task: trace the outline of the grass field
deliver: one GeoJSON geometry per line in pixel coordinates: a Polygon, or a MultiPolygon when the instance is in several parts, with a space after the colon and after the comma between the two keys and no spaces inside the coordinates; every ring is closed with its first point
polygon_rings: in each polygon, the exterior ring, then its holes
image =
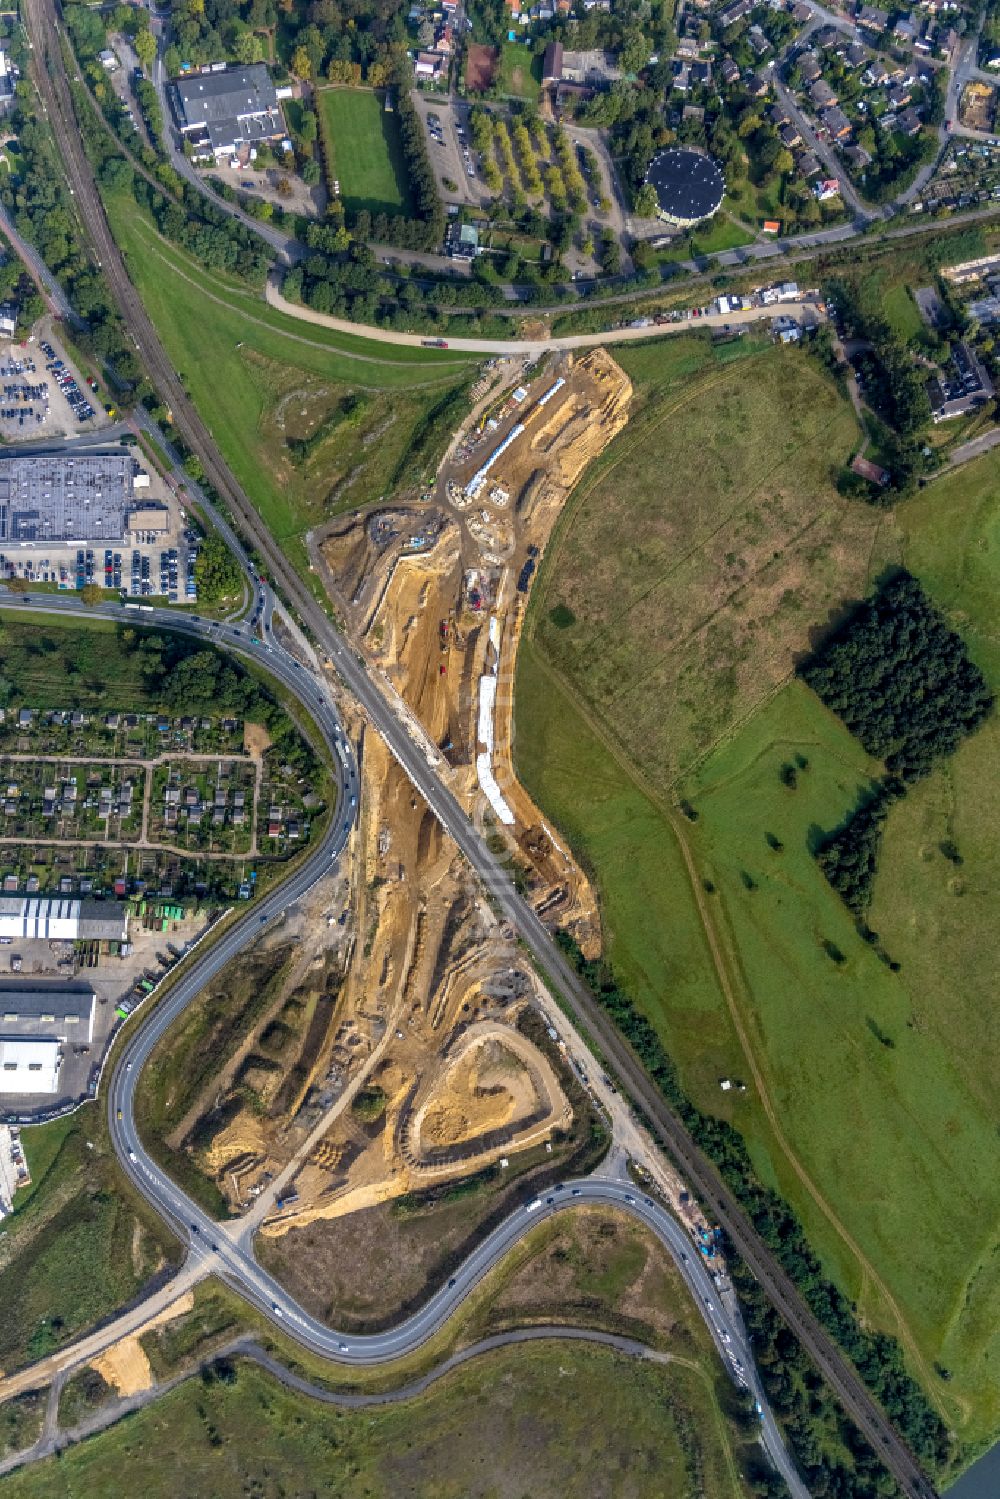
{"type": "Polygon", "coordinates": [[[540,93],[543,61],[541,54],[534,54],[531,48],[515,42],[504,41],[501,45],[500,51],[498,84],[502,95],[537,102],[540,93]]]}
{"type": "Polygon", "coordinates": [[[55,1350],[129,1300],[176,1251],[156,1216],[124,1186],[96,1106],[63,1120],[23,1131],[23,1143],[33,1179],[31,1189],[16,1196],[14,1213],[5,1221],[0,1256],[0,1366],[6,1371],[55,1350]]]}
{"type": "Polygon", "coordinates": [[[392,348],[315,328],[273,310],[234,282],[210,275],[160,237],[128,197],[106,203],[114,232],[161,338],[226,459],[273,532],[302,571],[307,567],[301,535],[343,509],[370,501],[431,474],[455,424],[454,399],[475,366],[469,359],[412,348],[392,348]],[[295,446],[319,433],[322,437],[304,451],[295,446]]]}
{"type": "MultiPolygon", "coordinates": [[[[484,1357],[398,1407],[344,1413],[287,1392],[250,1364],[240,1364],[235,1385],[194,1379],[122,1425],[7,1484],[12,1496],[113,1496],[141,1489],[151,1495],[272,1493],[275,1452],[281,1452],[281,1492],[379,1496],[406,1493],[428,1496],[623,1495],[671,1494],[671,1499],[743,1499],[746,1472],[757,1462],[752,1425],[741,1421],[738,1400],[671,1260],[656,1240],[618,1214],[585,1211],[539,1226],[492,1274],[424,1355],[393,1372],[345,1370],[345,1387],[396,1388],[455,1346],[524,1321],[556,1321],[632,1332],[664,1352],[670,1362],[657,1366],[635,1364],[603,1350],[565,1342],[524,1346],[484,1357]]],[[[146,1335],[142,1343],[161,1379],[218,1349],[241,1329],[259,1331],[264,1320],[220,1285],[199,1287],[194,1310],[146,1335]]],[[[313,1360],[271,1328],[279,1352],[309,1374],[313,1360]]],[[[101,1392],[68,1386],[72,1405],[86,1408],[101,1392]]]]}
{"type": "MultiPolygon", "coordinates": [[[[891,813],[871,921],[902,970],[894,976],[861,942],[810,855],[818,832],[836,826],[877,767],[799,682],[772,691],[758,657],[758,687],[720,702],[715,746],[681,766],[672,791],[690,802],[696,822],[672,809],[661,769],[692,721],[662,685],[671,643],[646,607],[646,631],[620,626],[638,592],[631,573],[651,555],[649,594],[661,621],[698,590],[699,574],[667,566],[658,589],[656,545],[667,515],[686,518],[700,482],[665,428],[646,458],[614,463],[635,432],[630,426],[606,456],[609,464],[562,523],[572,533],[607,535],[641,515],[641,541],[620,546],[609,586],[599,548],[562,543],[545,562],[517,672],[517,761],[528,785],[592,870],[600,890],[608,956],[622,981],[662,1031],[694,1099],[744,1130],[759,1170],[792,1200],[825,1264],[874,1323],[904,1337],[913,1365],[971,1450],[1000,1426],[998,1226],[996,1061],[1000,1039],[992,998],[991,931],[1000,875],[992,834],[1000,733],[994,721],[891,813]],[[609,714],[598,688],[615,673],[644,710],[634,719],[609,714]],[[780,780],[781,767],[799,755],[808,763],[792,792],[780,780]],[[571,606],[578,623],[559,631],[547,616],[561,601],[571,606]],[[721,1094],[719,1076],[744,1078],[746,1095],[721,1094]],[[966,861],[957,871],[939,849],[950,838],[966,861]],[[613,618],[613,667],[603,660],[613,618]],[[931,1371],[936,1361],[952,1373],[947,1382],[931,1371]],[[609,475],[619,473],[618,505],[609,475]]],[[[992,457],[934,485],[868,534],[875,555],[905,561],[961,629],[981,667],[1000,685],[1000,648],[993,623],[1000,543],[1000,460],[992,457]]],[[[836,609],[825,550],[805,557],[797,646],[836,609]]],[[[788,666],[797,643],[778,613],[759,620],[768,653],[781,638],[788,666]]],[[[756,442],[770,436],[780,467],[784,418],[770,416],[756,442]]],[[[714,450],[697,419],[685,433],[692,455],[714,450]]],[[[745,453],[731,405],[722,404],[720,428],[745,453]]],[[[696,394],[712,374],[705,364],[688,375],[696,394]]],[[[665,409],[675,394],[676,377],[655,398],[665,409]]],[[[769,535],[782,512],[759,507],[769,535]]],[[[852,592],[867,586],[858,550],[852,592]]],[[[753,506],[753,468],[742,458],[753,506]]],[[[841,555],[832,582],[846,580],[841,555]]]]}
{"type": "Polygon", "coordinates": [[[528,633],[546,659],[654,787],[662,792],[786,677],[807,629],[865,589],[880,560],[881,516],[871,508],[839,497],[832,478],[857,439],[857,424],[848,402],[807,356],[771,350],[731,366],[717,364],[704,344],[682,339],[667,358],[621,350],[618,357],[636,382],[639,409],[615,444],[589,469],[560,519],[529,616],[528,633]],[[561,603],[576,617],[571,628],[557,628],[549,613],[561,603]],[[690,374],[676,382],[672,371],[684,362],[686,344],[690,374]]]}
{"type": "Polygon", "coordinates": [[[164,706],[157,695],[151,691],[142,667],[149,664],[141,654],[122,648],[116,625],[96,620],[84,626],[54,616],[21,621],[7,609],[0,616],[0,675],[9,690],[8,697],[38,705],[107,710],[152,711],[164,706]]]}
{"type": "Polygon", "coordinates": [[[292,1394],[255,1366],[238,1364],[236,1383],[190,1381],[154,1405],[82,1446],[6,1479],[5,1492],[12,1499],[123,1499],[140,1491],[151,1499],[182,1494],[212,1494],[217,1499],[241,1499],[248,1493],[322,1493],[350,1499],[403,1493],[489,1499],[498,1494],[643,1495],[654,1489],[680,1499],[707,1493],[739,1499],[742,1487],[723,1459],[706,1465],[716,1424],[702,1425],[706,1393],[691,1370],[632,1364],[602,1349],[553,1344],[497,1352],[458,1370],[424,1396],[396,1406],[346,1413],[292,1394]]]}
{"type": "Polygon", "coordinates": [[[328,88],[317,93],[317,104],[327,126],[327,137],[332,151],[331,176],[340,181],[342,199],[349,214],[366,210],[371,213],[412,215],[413,209],[397,116],[384,110],[381,98],[370,90],[338,88],[328,88]]]}
{"type": "Polygon", "coordinates": [[[885,316],[897,334],[903,341],[908,343],[927,329],[908,287],[903,284],[893,285],[884,295],[882,305],[885,316]]]}

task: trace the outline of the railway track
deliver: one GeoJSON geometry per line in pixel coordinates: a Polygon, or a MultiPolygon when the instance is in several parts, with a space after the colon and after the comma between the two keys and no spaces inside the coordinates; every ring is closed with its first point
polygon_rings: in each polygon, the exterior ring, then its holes
{"type": "Polygon", "coordinates": [[[773,1305],[806,1350],[850,1416],[909,1499],[936,1499],[936,1490],[855,1369],[806,1306],[797,1289],[679,1119],[671,1111],[627,1043],[575,973],[530,905],[519,897],[403,719],[401,711],[374,682],[288,562],[216,448],[210,432],[190,400],[129,277],[105,216],[74,113],[54,0],[24,0],[23,15],[34,49],[34,74],[79,211],[105,277],[146,368],[170,408],[177,431],[203,464],[205,475],[253,543],[283,591],[429,806],[472,864],[497,906],[512,924],[557,992],[595,1039],[632,1100],[642,1108],[687,1179],[722,1226],[773,1305]]]}

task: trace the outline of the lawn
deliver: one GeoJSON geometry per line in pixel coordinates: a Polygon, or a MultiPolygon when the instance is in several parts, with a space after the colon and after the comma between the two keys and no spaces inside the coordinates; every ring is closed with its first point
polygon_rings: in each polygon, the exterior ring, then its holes
{"type": "Polygon", "coordinates": [[[503,96],[520,98],[535,103],[540,95],[543,58],[528,46],[515,42],[506,41],[501,44],[500,53],[498,87],[503,96]]]}
{"type": "Polygon", "coordinates": [[[167,349],[233,472],[300,570],[308,569],[302,534],[342,510],[365,503],[431,475],[455,424],[454,401],[475,367],[470,359],[413,348],[390,349],[355,336],[333,334],[277,312],[231,280],[211,275],[160,237],[128,197],[107,200],[111,223],[140,293],[167,349]]]}
{"type": "MultiPolygon", "coordinates": [[[[783,659],[786,668],[844,596],[864,591],[878,557],[904,560],[962,632],[979,664],[1000,686],[1000,654],[994,626],[1000,532],[1000,459],[992,456],[929,488],[867,535],[874,557],[830,555],[830,543],[797,554],[802,604],[788,633],[780,609],[760,614],[755,673],[721,700],[716,678],[734,658],[728,617],[717,624],[723,642],[714,675],[701,655],[699,697],[716,704],[714,744],[704,754],[686,753],[692,719],[663,674],[676,639],[689,651],[697,637],[657,625],[698,595],[700,574],[659,547],[666,518],[685,518],[689,550],[701,522],[691,498],[708,487],[694,466],[716,450],[709,423],[723,431],[771,552],[790,553],[781,530],[784,510],[757,501],[755,443],[770,436],[779,477],[788,442],[784,416],[771,416],[749,444],[730,400],[717,401],[685,427],[680,411],[646,458],[629,445],[650,407],[676,413],[677,371],[659,390],[649,367],[632,371],[646,405],[577,492],[537,584],[517,676],[517,764],[529,787],[584,860],[599,885],[608,956],[621,980],[659,1027],[695,1100],[743,1129],[759,1170],[792,1200],[825,1264],[873,1323],[905,1337],[913,1366],[972,1450],[994,1435],[1000,1420],[997,1248],[1000,1194],[995,1170],[998,1048],[990,942],[1000,871],[994,840],[1000,731],[995,720],[891,813],[871,921],[902,970],[894,976],[863,943],[811,857],[817,835],[836,826],[878,768],[801,683],[783,685],[769,665],[783,659]],[[612,511],[622,543],[609,554],[574,537],[608,537],[612,511]],[[694,821],[681,817],[672,805],[662,764],[677,766],[672,800],[688,800],[694,821]],[[728,984],[728,999],[706,945],[706,930],[713,935],[728,984]],[[747,1081],[747,1094],[720,1093],[718,1079],[729,1074],[747,1081]],[[779,774],[797,755],[805,762],[792,792],[779,774]],[[549,612],[564,602],[576,621],[559,630],[549,612]],[[965,862],[957,869],[940,850],[955,841],[965,862]],[[636,716],[620,716],[615,674],[636,716]]],[[[705,363],[687,375],[696,398],[714,376],[705,363]]],[[[717,524],[732,527],[733,510],[723,497],[714,507],[717,524]]],[[[726,616],[741,596],[717,589],[726,616]]]]}
{"type": "Polygon", "coordinates": [[[684,239],[673,248],[657,257],[662,261],[667,262],[700,257],[741,247],[752,242],[755,236],[725,213],[720,213],[706,229],[692,232],[690,240],[684,239]]]}
{"type": "Polygon", "coordinates": [[[449,1375],[425,1395],[396,1405],[346,1413],[285,1390],[272,1376],[245,1362],[235,1365],[235,1381],[192,1380],[126,1421],[51,1460],[14,1474],[4,1482],[8,1499],[123,1499],[139,1491],[153,1499],[181,1494],[211,1494],[218,1499],[240,1499],[247,1493],[308,1493],[359,1499],[364,1495],[419,1494],[486,1499],[497,1494],[640,1495],[654,1491],[685,1499],[710,1492],[721,1499],[737,1499],[743,1490],[722,1452],[712,1451],[719,1437],[711,1396],[696,1370],[633,1363],[605,1349],[550,1343],[490,1354],[449,1375]]]}
{"type": "Polygon", "coordinates": [[[339,181],[345,207],[351,216],[363,211],[393,215],[412,216],[413,208],[397,115],[393,112],[386,113],[380,96],[369,90],[340,88],[320,90],[317,97],[332,155],[329,175],[339,181]]]}
{"type": "Polygon", "coordinates": [[[927,331],[926,327],[908,286],[898,283],[885,292],[882,299],[882,309],[886,318],[902,342],[908,343],[927,331]]]}

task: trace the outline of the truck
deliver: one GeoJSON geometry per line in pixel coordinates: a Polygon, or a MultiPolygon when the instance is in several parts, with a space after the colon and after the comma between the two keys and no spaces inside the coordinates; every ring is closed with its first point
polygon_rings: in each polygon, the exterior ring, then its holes
{"type": "Polygon", "coordinates": [[[442,349],[447,349],[449,346],[447,341],[441,338],[434,339],[422,339],[422,346],[426,347],[442,349]]]}
{"type": "Polygon", "coordinates": [[[541,1208],[542,1203],[540,1198],[537,1198],[526,1205],[526,1213],[530,1214],[541,1208]]]}

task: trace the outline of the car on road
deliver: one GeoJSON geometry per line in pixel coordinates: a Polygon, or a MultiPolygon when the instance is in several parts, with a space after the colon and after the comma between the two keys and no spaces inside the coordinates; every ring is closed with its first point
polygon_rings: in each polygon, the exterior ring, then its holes
{"type": "Polygon", "coordinates": [[[134,1163],[137,1161],[137,1157],[135,1151],[130,1149],[128,1153],[130,1161],[134,1163]]]}
{"type": "Polygon", "coordinates": [[[272,1313],[277,1317],[281,1318],[285,1315],[277,1303],[272,1303],[272,1313]]]}

